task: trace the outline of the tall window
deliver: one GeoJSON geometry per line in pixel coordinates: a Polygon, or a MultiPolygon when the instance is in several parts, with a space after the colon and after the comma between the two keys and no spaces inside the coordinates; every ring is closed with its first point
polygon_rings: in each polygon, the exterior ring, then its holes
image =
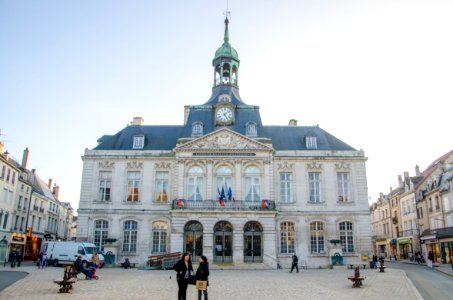
{"type": "Polygon", "coordinates": [[[201,122],[194,122],[192,125],[192,137],[199,137],[203,135],[203,123],[201,122]]]}
{"type": "Polygon", "coordinates": [[[280,231],[281,235],[280,248],[281,253],[287,253],[285,254],[294,253],[295,232],[294,227],[294,223],[290,222],[282,222],[280,225],[280,231]]]}
{"type": "Polygon", "coordinates": [[[99,200],[104,201],[110,201],[111,199],[111,186],[112,172],[108,171],[101,171],[99,174],[99,200]]]}
{"type": "Polygon", "coordinates": [[[6,212],[4,218],[3,225],[3,229],[6,229],[7,224],[8,220],[8,216],[9,216],[8,212],[6,212]]]}
{"type": "Polygon", "coordinates": [[[257,135],[257,127],[256,123],[252,122],[248,122],[246,125],[246,136],[252,137],[256,137],[257,135]]]}
{"type": "Polygon", "coordinates": [[[348,173],[341,172],[337,173],[338,193],[338,201],[341,202],[348,202],[349,200],[349,173],[348,173]]]}
{"type": "Polygon", "coordinates": [[[14,185],[15,184],[16,176],[16,172],[13,171],[12,178],[12,184],[14,185]]]}
{"type": "Polygon", "coordinates": [[[248,201],[260,201],[260,179],[259,174],[260,176],[259,169],[256,167],[248,167],[245,171],[245,200],[248,201]]]}
{"type": "Polygon", "coordinates": [[[288,203],[293,201],[292,180],[292,173],[280,173],[280,202],[284,203],[288,203]]]}
{"type": "Polygon", "coordinates": [[[98,250],[102,252],[104,248],[104,243],[108,236],[108,232],[109,222],[105,220],[96,220],[94,224],[94,244],[97,246],[98,250]]]}
{"type": "Polygon", "coordinates": [[[136,252],[137,244],[137,222],[135,221],[125,221],[124,224],[123,246],[123,251],[126,252],[136,252]]]}
{"type": "Polygon", "coordinates": [[[138,136],[134,136],[133,143],[133,149],[142,149],[144,148],[145,136],[143,135],[136,135],[138,136]]]}
{"type": "Polygon", "coordinates": [[[2,167],[2,171],[0,177],[0,179],[4,179],[5,177],[6,168],[4,164],[2,167]]]}
{"type": "Polygon", "coordinates": [[[343,247],[342,251],[348,253],[354,252],[353,233],[353,224],[350,222],[343,222],[339,224],[340,234],[340,239],[343,247]]]}
{"type": "Polygon", "coordinates": [[[195,167],[191,167],[189,170],[188,177],[188,200],[198,201],[202,201],[203,199],[203,171],[200,167],[196,166],[195,167]]]}
{"type": "Polygon", "coordinates": [[[156,194],[155,199],[156,202],[166,202],[168,201],[168,197],[169,173],[167,172],[156,172],[155,187],[156,194]]]}
{"type": "Polygon", "coordinates": [[[310,172],[309,175],[309,201],[311,202],[318,203],[321,201],[320,192],[321,173],[317,172],[310,172]]]}
{"type": "Polygon", "coordinates": [[[310,223],[310,231],[311,249],[311,253],[324,253],[324,224],[321,222],[314,222],[310,223]]]}
{"type": "MultiPolygon", "coordinates": [[[[230,168],[226,166],[220,166],[216,171],[216,189],[214,192],[215,198],[219,198],[219,191],[221,194],[222,188],[224,189],[224,193],[228,200],[228,190],[231,188],[232,184],[232,172],[230,168]]],[[[233,193],[232,189],[231,192],[233,193]]]]}
{"type": "Polygon", "coordinates": [[[166,251],[167,228],[167,223],[159,221],[153,223],[153,239],[152,252],[155,253],[165,253],[166,251]]]}
{"type": "Polygon", "coordinates": [[[6,181],[9,182],[11,173],[11,169],[8,169],[7,172],[6,181]]]}
{"type": "Polygon", "coordinates": [[[127,201],[138,201],[139,199],[139,190],[140,176],[140,172],[128,172],[127,174],[128,184],[128,188],[127,201]]]}

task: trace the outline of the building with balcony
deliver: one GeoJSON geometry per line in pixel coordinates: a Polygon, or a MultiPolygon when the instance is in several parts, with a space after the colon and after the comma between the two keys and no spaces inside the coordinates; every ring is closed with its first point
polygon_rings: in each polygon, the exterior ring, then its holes
{"type": "Polygon", "coordinates": [[[267,126],[262,123],[258,106],[248,104],[240,97],[238,79],[240,61],[237,52],[229,43],[229,20],[225,19],[224,43],[216,52],[213,61],[213,84],[211,97],[204,104],[184,106],[184,125],[164,126],[145,125],[141,117],[134,118],[130,125],[113,135],[105,135],[98,140],[98,146],[93,149],[86,149],[82,158],[83,164],[81,191],[77,222],[77,240],[94,242],[102,252],[107,241],[115,241],[117,261],[122,261],[126,258],[143,265],[152,254],[182,251],[192,252],[194,258],[204,255],[214,262],[236,266],[253,264],[265,267],[290,266],[292,253],[296,253],[309,266],[325,266],[331,263],[330,240],[341,240],[341,253],[345,263],[354,263],[369,254],[371,247],[370,213],[368,205],[367,184],[364,151],[355,149],[317,126],[298,126],[296,120],[291,120],[288,126],[267,126]]]}

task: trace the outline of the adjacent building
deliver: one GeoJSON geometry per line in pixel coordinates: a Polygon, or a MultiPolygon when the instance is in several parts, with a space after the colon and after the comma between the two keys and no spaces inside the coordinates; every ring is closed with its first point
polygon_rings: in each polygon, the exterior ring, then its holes
{"type": "Polygon", "coordinates": [[[202,105],[185,105],[183,124],[171,126],[145,125],[141,117],[134,118],[130,125],[113,135],[103,135],[94,149],[86,149],[83,158],[83,172],[77,222],[77,240],[94,242],[102,252],[108,240],[110,249],[116,247],[117,262],[127,257],[133,262],[144,264],[150,254],[184,251],[190,251],[195,259],[203,254],[214,262],[236,266],[253,264],[265,267],[289,266],[293,252],[308,266],[325,266],[331,263],[331,240],[339,240],[342,245],[338,251],[346,263],[356,262],[367,257],[371,249],[370,213],[368,203],[365,153],[361,150],[357,150],[317,126],[300,126],[292,119],[287,126],[269,126],[262,123],[259,106],[248,104],[239,95],[239,55],[229,42],[229,20],[225,19],[224,43],[215,53],[213,61],[213,84],[211,97],[202,105]]]}

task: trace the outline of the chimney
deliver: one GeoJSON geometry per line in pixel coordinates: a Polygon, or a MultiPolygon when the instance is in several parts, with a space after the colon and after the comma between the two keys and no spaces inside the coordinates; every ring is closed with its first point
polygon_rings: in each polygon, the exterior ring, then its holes
{"type": "Polygon", "coordinates": [[[22,166],[25,170],[27,168],[29,156],[29,151],[28,147],[24,150],[23,155],[22,162],[22,166]]]}
{"type": "Polygon", "coordinates": [[[0,142],[0,156],[3,152],[4,143],[1,141],[0,142]]]}
{"type": "Polygon", "coordinates": [[[405,180],[409,178],[409,172],[405,171],[404,174],[404,178],[405,180]]]}
{"type": "Polygon", "coordinates": [[[394,192],[393,191],[393,189],[390,185],[390,193],[394,192]]]}
{"type": "Polygon", "coordinates": [[[398,175],[398,183],[400,188],[404,186],[403,185],[402,176],[400,175],[398,175]]]}
{"type": "Polygon", "coordinates": [[[4,152],[4,157],[7,162],[9,159],[9,153],[7,149],[5,153],[4,152]]]}
{"type": "Polygon", "coordinates": [[[48,182],[48,187],[50,191],[52,188],[52,179],[49,179],[48,182]]]}
{"type": "Polygon", "coordinates": [[[297,126],[297,120],[295,119],[290,119],[289,124],[289,126],[297,126]]]}
{"type": "Polygon", "coordinates": [[[54,185],[52,193],[56,199],[59,200],[59,186],[55,184],[55,187],[54,185]]]}
{"type": "Polygon", "coordinates": [[[144,122],[144,119],[141,117],[133,117],[133,121],[131,123],[132,126],[143,126],[144,122]]]}
{"type": "Polygon", "coordinates": [[[384,198],[384,196],[382,192],[379,193],[379,198],[382,199],[384,198]]]}
{"type": "Polygon", "coordinates": [[[416,164],[415,169],[416,176],[420,176],[420,170],[418,164],[417,166],[416,164]]]}

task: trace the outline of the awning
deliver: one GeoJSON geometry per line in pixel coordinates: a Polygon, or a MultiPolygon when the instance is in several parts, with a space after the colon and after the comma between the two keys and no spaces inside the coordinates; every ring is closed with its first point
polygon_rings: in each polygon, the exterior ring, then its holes
{"type": "Polygon", "coordinates": [[[453,237],[453,227],[446,227],[448,228],[443,228],[437,229],[437,238],[442,238],[453,237]]]}
{"type": "Polygon", "coordinates": [[[426,235],[428,236],[424,236],[420,237],[420,240],[432,240],[436,239],[436,236],[434,235],[426,235]]]}

